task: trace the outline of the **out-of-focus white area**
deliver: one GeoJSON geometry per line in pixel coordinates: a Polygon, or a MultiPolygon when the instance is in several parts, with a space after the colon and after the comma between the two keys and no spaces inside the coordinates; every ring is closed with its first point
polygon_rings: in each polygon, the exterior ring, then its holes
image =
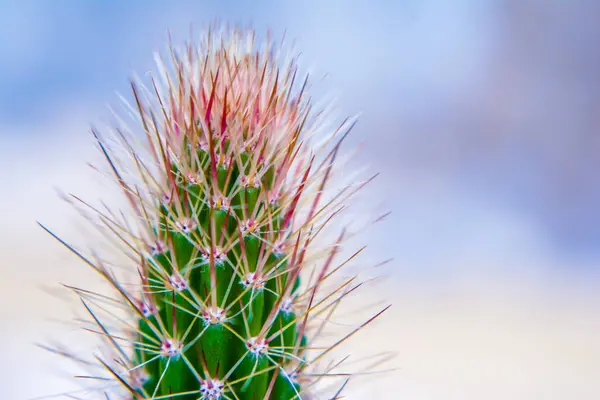
{"type": "Polygon", "coordinates": [[[364,151],[353,161],[357,168],[367,165],[382,173],[358,207],[392,209],[391,216],[363,236],[370,246],[363,260],[396,259],[381,271],[390,276],[382,285],[362,294],[368,305],[383,297],[394,304],[386,315],[345,348],[354,355],[387,350],[398,351],[393,374],[359,379],[347,393],[348,398],[421,399],[600,399],[600,205],[598,110],[600,103],[600,49],[600,4],[590,1],[407,1],[251,2],[232,2],[225,7],[194,2],[158,5],[81,2],[2,3],[0,7],[0,181],[3,191],[0,200],[0,272],[0,338],[5,345],[0,360],[0,398],[23,399],[59,392],[70,385],[60,377],[63,362],[32,345],[74,329],[46,322],[45,318],[67,318],[77,302],[67,305],[39,288],[59,282],[95,286],[95,275],[35,225],[37,219],[67,239],[80,240],[85,230],[54,191],[54,187],[94,200],[108,191],[84,163],[100,160],[88,133],[90,123],[98,124],[110,115],[104,104],[118,104],[114,91],[127,93],[127,79],[133,69],[141,75],[152,67],[152,50],[164,49],[167,27],[176,39],[185,38],[192,22],[197,32],[207,20],[252,22],[259,31],[269,27],[295,41],[304,68],[313,74],[315,97],[334,96],[340,115],[363,113],[348,145],[366,144],[364,151]]]}

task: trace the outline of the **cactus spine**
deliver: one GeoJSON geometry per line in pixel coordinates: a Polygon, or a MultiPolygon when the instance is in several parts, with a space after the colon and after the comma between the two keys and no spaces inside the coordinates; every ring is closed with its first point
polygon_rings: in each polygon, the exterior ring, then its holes
{"type": "MultiPolygon", "coordinates": [[[[131,221],[93,209],[103,228],[118,242],[137,269],[138,285],[126,286],[101,259],[92,260],[73,250],[109,280],[119,295],[113,302],[129,311],[130,319],[112,318],[123,323],[118,334],[92,310],[102,296],[78,290],[99,332],[111,345],[113,362],[101,360],[110,378],[119,382],[128,399],[288,400],[314,398],[314,385],[330,372],[318,364],[331,348],[311,349],[311,343],[325,328],[340,299],[355,287],[352,277],[337,287],[329,283],[346,261],[335,258],[344,234],[329,242],[322,238],[322,232],[335,218],[345,202],[363,183],[346,186],[327,198],[323,194],[332,175],[338,150],[348,124],[319,138],[321,145],[308,145],[320,127],[318,115],[313,114],[305,92],[306,81],[298,82],[295,59],[284,59],[270,41],[259,50],[252,31],[227,30],[219,34],[208,31],[198,45],[190,44],[181,52],[172,49],[169,63],[159,62],[160,72],[147,89],[133,82],[133,110],[140,125],[142,136],[116,129],[119,149],[125,150],[126,157],[115,156],[114,144],[94,133],[116,179],[131,207],[131,221]]],[[[334,348],[348,336],[336,338],[334,348]]]]}

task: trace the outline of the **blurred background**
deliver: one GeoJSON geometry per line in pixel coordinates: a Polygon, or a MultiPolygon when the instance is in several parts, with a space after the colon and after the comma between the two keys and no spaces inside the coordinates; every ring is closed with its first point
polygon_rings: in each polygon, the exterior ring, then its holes
{"type": "Polygon", "coordinates": [[[365,146],[355,163],[382,174],[368,190],[369,207],[383,211],[391,208],[392,215],[363,238],[369,241],[368,255],[374,262],[393,256],[386,269],[387,279],[375,290],[363,292],[365,304],[382,298],[395,305],[346,351],[391,350],[399,353],[393,364],[399,370],[378,378],[369,377],[352,386],[346,398],[437,400],[504,399],[600,399],[600,95],[600,2],[555,0],[244,1],[210,2],[194,1],[7,1],[0,2],[0,252],[0,342],[0,398],[23,399],[63,392],[70,387],[60,371],[63,362],[33,346],[69,328],[48,320],[67,317],[78,304],[63,303],[39,287],[60,282],[93,286],[96,277],[35,225],[39,220],[64,237],[75,239],[82,234],[81,225],[57,195],[55,187],[95,200],[103,189],[85,162],[99,160],[88,129],[111,115],[106,105],[118,105],[118,92],[128,96],[128,80],[136,71],[140,76],[153,68],[153,52],[166,49],[168,29],[175,40],[187,39],[191,24],[197,32],[211,20],[251,23],[259,31],[269,28],[277,35],[285,33],[302,55],[302,67],[313,76],[315,98],[334,98],[341,116],[362,113],[350,143],[365,146]]]}

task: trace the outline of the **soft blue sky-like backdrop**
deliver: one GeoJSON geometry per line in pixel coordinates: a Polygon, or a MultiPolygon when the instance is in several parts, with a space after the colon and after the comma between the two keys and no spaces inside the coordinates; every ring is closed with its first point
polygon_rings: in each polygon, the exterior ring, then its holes
{"type": "Polygon", "coordinates": [[[589,399],[600,397],[598,363],[600,347],[591,335],[600,325],[598,288],[600,284],[600,87],[600,1],[529,0],[265,1],[0,1],[0,187],[4,188],[0,201],[0,249],[6,257],[2,265],[3,343],[18,343],[6,355],[13,368],[0,376],[11,400],[60,390],[58,379],[30,363],[36,352],[28,344],[46,333],[40,321],[51,312],[41,313],[38,303],[48,301],[35,285],[61,280],[78,273],[72,260],[53,246],[34,224],[38,218],[65,232],[74,229],[52,187],[97,195],[84,163],[96,155],[88,135],[89,123],[101,123],[109,114],[107,105],[118,105],[117,92],[128,96],[128,78],[153,69],[153,51],[165,51],[168,29],[175,41],[187,40],[191,25],[195,33],[212,20],[248,24],[283,35],[302,53],[302,68],[313,76],[315,97],[335,100],[340,116],[362,113],[350,142],[366,146],[354,163],[383,173],[370,190],[370,206],[394,211],[370,238],[371,256],[394,257],[387,283],[390,300],[399,304],[389,323],[378,330],[381,337],[401,337],[403,342],[392,345],[401,353],[398,395],[382,390],[379,398],[436,399],[440,398],[589,399]],[[27,372],[38,379],[38,386],[28,385],[27,372]]]}

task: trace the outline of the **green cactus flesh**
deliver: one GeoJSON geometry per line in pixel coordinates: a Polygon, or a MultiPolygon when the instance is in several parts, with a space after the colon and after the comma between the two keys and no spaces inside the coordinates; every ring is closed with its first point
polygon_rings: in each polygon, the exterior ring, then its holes
{"type": "MultiPolygon", "coordinates": [[[[140,319],[135,364],[144,365],[148,378],[139,392],[164,396],[177,393],[190,393],[178,397],[184,399],[198,399],[200,390],[210,392],[209,385],[227,384],[239,399],[263,399],[269,393],[273,399],[291,399],[298,396],[298,385],[281,366],[292,359],[301,359],[302,353],[296,325],[297,316],[291,307],[300,279],[295,270],[288,269],[289,254],[278,253],[266,248],[265,240],[285,234],[282,225],[286,223],[279,203],[269,200],[267,195],[274,185],[274,177],[262,171],[270,165],[257,166],[256,171],[263,179],[252,184],[240,185],[240,177],[249,173],[257,155],[245,152],[240,154],[241,164],[217,168],[217,175],[226,176],[214,185],[224,197],[216,201],[206,201],[214,196],[203,185],[189,179],[182,171],[183,167],[206,177],[211,177],[211,151],[189,146],[186,158],[171,166],[172,179],[176,184],[176,190],[164,197],[161,206],[161,223],[155,229],[157,239],[146,262],[147,280],[140,309],[144,316],[140,319]],[[257,216],[269,222],[260,225],[249,216],[257,216]],[[221,246],[233,244],[227,252],[221,246]],[[164,327],[159,329],[159,319],[164,327]]],[[[205,184],[211,185],[210,178],[206,178],[205,184]]]]}

